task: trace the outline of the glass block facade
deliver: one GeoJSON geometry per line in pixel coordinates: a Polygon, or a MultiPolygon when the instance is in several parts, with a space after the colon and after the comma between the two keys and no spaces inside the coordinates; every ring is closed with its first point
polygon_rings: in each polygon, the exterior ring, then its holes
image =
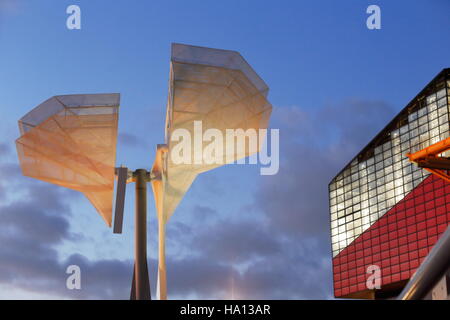
{"type": "MultiPolygon", "coordinates": [[[[445,197],[450,188],[443,185],[448,183],[435,178],[427,171],[409,162],[406,153],[420,150],[450,136],[449,119],[450,84],[449,69],[445,69],[392,120],[329,184],[329,190],[331,233],[335,295],[339,297],[366,291],[367,266],[376,262],[380,265],[383,278],[383,285],[407,279],[418,266],[420,262],[419,248],[428,250],[435,243],[431,242],[424,246],[403,247],[399,243],[407,242],[411,243],[419,223],[418,215],[423,214],[428,217],[431,213],[435,214],[438,207],[442,217],[435,221],[425,223],[425,227],[434,229],[421,229],[421,237],[426,236],[425,241],[438,236],[438,224],[446,226],[450,220],[447,216],[445,197]],[[444,196],[444,202],[438,206],[424,203],[444,196]],[[429,183],[433,192],[425,191],[425,187],[429,183]]],[[[439,232],[446,228],[439,226],[439,232]]]]}

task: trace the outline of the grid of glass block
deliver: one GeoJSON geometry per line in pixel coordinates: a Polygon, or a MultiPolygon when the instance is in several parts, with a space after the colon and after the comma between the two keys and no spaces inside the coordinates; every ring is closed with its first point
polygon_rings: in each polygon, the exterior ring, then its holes
{"type": "Polygon", "coordinates": [[[450,136],[449,131],[449,95],[446,88],[444,88],[426,97],[426,103],[424,107],[409,114],[407,123],[399,128],[390,132],[390,140],[374,149],[374,156],[361,162],[355,159],[329,184],[330,203],[332,252],[334,257],[374,223],[430,174],[426,171],[409,162],[406,153],[417,151],[450,136]]]}
{"type": "Polygon", "coordinates": [[[450,184],[442,179],[431,174],[427,179],[390,210],[349,246],[333,259],[334,292],[336,297],[341,297],[357,292],[368,290],[366,282],[370,274],[367,274],[367,266],[374,265],[380,267],[382,287],[398,281],[409,279],[425,258],[440,236],[446,229],[450,222],[450,184]]]}

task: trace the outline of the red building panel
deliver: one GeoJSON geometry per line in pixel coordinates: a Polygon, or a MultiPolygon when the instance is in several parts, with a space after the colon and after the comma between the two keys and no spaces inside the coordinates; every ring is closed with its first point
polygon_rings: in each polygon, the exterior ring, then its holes
{"type": "Polygon", "coordinates": [[[403,199],[387,212],[333,259],[334,292],[336,297],[341,297],[367,289],[366,282],[370,274],[366,272],[369,265],[378,265],[381,270],[381,287],[400,281],[409,279],[415,271],[450,223],[450,184],[437,177],[430,175],[403,199]]]}

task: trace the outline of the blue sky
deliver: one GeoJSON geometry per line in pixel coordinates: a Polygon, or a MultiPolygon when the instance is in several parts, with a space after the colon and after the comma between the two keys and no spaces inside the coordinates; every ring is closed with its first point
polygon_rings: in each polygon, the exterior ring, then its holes
{"type": "MultiPolygon", "coordinates": [[[[274,107],[271,126],[281,130],[281,166],[278,176],[260,177],[258,166],[227,166],[199,176],[170,221],[168,233],[169,293],[170,298],[229,298],[231,282],[236,286],[234,293],[237,298],[280,298],[289,299],[330,298],[332,294],[326,189],[330,178],[443,68],[449,67],[450,47],[448,40],[450,2],[445,0],[415,1],[200,1],[0,0],[0,113],[2,118],[0,148],[0,170],[11,182],[0,182],[0,226],[2,214],[16,230],[24,230],[29,218],[43,217],[54,223],[46,232],[59,235],[51,240],[30,233],[24,242],[19,231],[7,234],[12,247],[21,245],[30,250],[17,257],[0,248],[0,270],[9,276],[0,277],[0,298],[29,298],[42,297],[71,298],[127,298],[133,250],[133,186],[128,187],[124,235],[113,235],[85,198],[73,192],[22,177],[18,170],[14,142],[18,135],[17,120],[31,109],[54,94],[121,92],[117,163],[133,168],[149,168],[153,162],[156,144],[163,142],[170,53],[170,43],[175,42],[239,51],[270,87],[269,98],[274,107]],[[64,289],[64,268],[74,260],[85,267],[86,280],[80,293],[64,289]],[[68,30],[66,8],[72,4],[80,5],[82,15],[82,30],[68,30]],[[366,9],[372,3],[381,7],[382,30],[368,30],[366,9]],[[120,280],[115,283],[113,279],[96,280],[105,269],[120,280]],[[38,251],[48,257],[48,269],[36,255],[38,251]],[[40,240],[42,245],[32,249],[40,240]]],[[[154,293],[156,245],[156,222],[152,199],[149,193],[149,251],[152,287],[154,293]]]]}

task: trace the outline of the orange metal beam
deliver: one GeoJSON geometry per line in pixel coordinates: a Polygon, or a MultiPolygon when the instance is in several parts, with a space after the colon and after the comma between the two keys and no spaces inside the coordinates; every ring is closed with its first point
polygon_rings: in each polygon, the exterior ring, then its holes
{"type": "MultiPolygon", "coordinates": [[[[426,160],[428,158],[437,158],[439,154],[440,154],[450,149],[450,137],[449,137],[414,153],[407,153],[406,155],[411,162],[417,163],[422,160],[426,160]]],[[[427,168],[423,168],[426,170],[449,182],[450,182],[450,175],[446,171],[437,169],[427,168]]]]}
{"type": "Polygon", "coordinates": [[[447,181],[448,182],[450,182],[450,175],[441,170],[427,168],[423,168],[426,170],[447,181]]]}
{"type": "Polygon", "coordinates": [[[437,155],[446,151],[450,149],[450,137],[429,146],[412,154],[407,152],[406,156],[410,159],[411,162],[415,162],[418,160],[423,159],[428,156],[437,156],[437,155]]]}

